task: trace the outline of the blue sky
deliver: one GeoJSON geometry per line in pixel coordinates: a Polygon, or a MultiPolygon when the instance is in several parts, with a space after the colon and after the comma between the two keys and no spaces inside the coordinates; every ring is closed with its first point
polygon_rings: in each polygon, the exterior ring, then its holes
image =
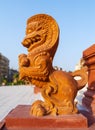
{"type": "Polygon", "coordinates": [[[76,65],[82,56],[83,51],[90,46],[95,43],[95,0],[0,0],[0,52],[5,56],[9,58],[10,62],[10,67],[14,69],[18,69],[18,55],[22,53],[26,53],[27,55],[27,50],[26,48],[22,46],[21,42],[23,39],[25,35],[26,22],[28,18],[36,14],[45,13],[51,15],[57,22],[59,26],[60,30],[60,34],[59,45],[56,53],[54,58],[53,65],[55,66],[62,67],[64,71],[65,70],[74,70],[76,65]]]}

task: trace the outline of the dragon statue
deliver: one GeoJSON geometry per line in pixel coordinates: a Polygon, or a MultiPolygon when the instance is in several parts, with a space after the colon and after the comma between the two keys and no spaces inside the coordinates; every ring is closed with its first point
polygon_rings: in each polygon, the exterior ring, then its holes
{"type": "Polygon", "coordinates": [[[30,114],[35,116],[54,115],[73,114],[78,112],[77,105],[76,107],[76,102],[74,101],[78,91],[79,90],[84,87],[87,82],[87,74],[85,70],[86,69],[84,69],[70,73],[60,70],[55,70],[52,64],[53,59],[58,45],[59,39],[59,29],[58,25],[55,20],[50,16],[46,14],[38,14],[31,17],[27,20],[26,35],[22,42],[22,45],[28,49],[28,54],[23,54],[19,55],[19,74],[20,72],[19,78],[22,80],[27,80],[33,84],[40,88],[44,101],[40,100],[35,101],[32,105],[31,107],[30,114]],[[80,76],[82,78],[79,80],[75,80],[74,77],[76,76],[80,76]]]}

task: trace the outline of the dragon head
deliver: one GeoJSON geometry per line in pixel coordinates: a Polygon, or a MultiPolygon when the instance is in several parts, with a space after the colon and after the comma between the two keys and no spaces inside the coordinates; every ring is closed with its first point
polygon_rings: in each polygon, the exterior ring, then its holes
{"type": "Polygon", "coordinates": [[[44,27],[42,22],[38,21],[34,22],[32,22],[28,23],[26,30],[26,35],[23,41],[22,42],[23,46],[27,47],[29,52],[33,50],[33,48],[37,48],[36,47],[41,45],[42,44],[46,41],[47,33],[48,30],[44,27]]]}
{"type": "Polygon", "coordinates": [[[27,49],[28,47],[28,52],[34,53],[37,52],[41,52],[45,51],[46,52],[48,51],[49,53],[52,52],[51,55],[52,53],[52,59],[54,55],[57,48],[58,42],[59,33],[59,29],[57,24],[55,20],[50,16],[45,14],[38,14],[36,15],[35,15],[31,17],[27,20],[26,35],[23,41],[22,40],[23,47],[24,45],[27,49]]]}

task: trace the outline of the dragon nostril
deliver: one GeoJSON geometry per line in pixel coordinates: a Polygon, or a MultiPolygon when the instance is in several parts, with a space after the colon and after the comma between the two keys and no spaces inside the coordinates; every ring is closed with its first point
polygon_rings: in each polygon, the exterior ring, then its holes
{"type": "Polygon", "coordinates": [[[24,46],[28,48],[30,45],[30,43],[26,40],[25,40],[22,42],[23,46],[24,46]]]}

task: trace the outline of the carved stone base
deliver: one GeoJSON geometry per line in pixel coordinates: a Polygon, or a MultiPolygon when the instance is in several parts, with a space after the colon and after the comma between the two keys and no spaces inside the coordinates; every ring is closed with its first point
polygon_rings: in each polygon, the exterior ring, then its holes
{"type": "Polygon", "coordinates": [[[53,117],[55,116],[48,116],[40,117],[30,116],[29,111],[31,106],[30,106],[21,105],[17,106],[14,110],[9,113],[5,120],[6,120],[6,128],[9,130],[13,128],[21,130],[24,128],[25,130],[28,129],[38,129],[36,130],[41,129],[51,129],[51,130],[55,128],[63,128],[61,129],[68,128],[72,129],[75,128],[81,128],[86,129],[88,127],[87,122],[87,118],[85,117],[81,114],[67,115],[57,116],[53,117]]]}
{"type": "Polygon", "coordinates": [[[86,96],[84,97],[82,102],[83,104],[88,110],[90,112],[95,116],[95,90],[88,89],[84,94],[86,96]]]}

